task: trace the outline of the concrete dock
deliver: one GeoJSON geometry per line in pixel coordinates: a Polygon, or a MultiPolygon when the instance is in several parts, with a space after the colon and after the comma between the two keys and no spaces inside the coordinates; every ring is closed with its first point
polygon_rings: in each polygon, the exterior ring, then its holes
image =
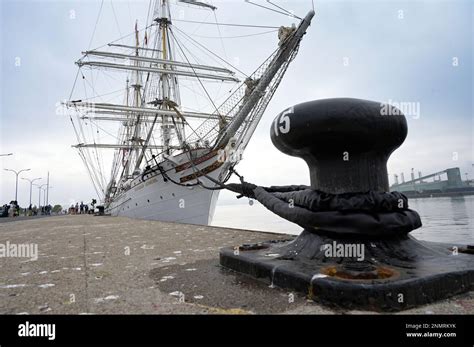
{"type": "MultiPolygon", "coordinates": [[[[303,295],[276,288],[219,267],[219,249],[223,247],[279,239],[288,239],[295,236],[213,227],[208,227],[113,217],[97,217],[86,215],[79,215],[20,220],[0,224],[0,245],[38,244],[38,260],[16,257],[0,257],[0,314],[272,314],[277,313],[300,314],[351,314],[370,313],[361,311],[347,311],[314,303],[303,295]]],[[[429,305],[400,313],[439,314],[474,314],[474,292],[471,292],[429,305]]]]}

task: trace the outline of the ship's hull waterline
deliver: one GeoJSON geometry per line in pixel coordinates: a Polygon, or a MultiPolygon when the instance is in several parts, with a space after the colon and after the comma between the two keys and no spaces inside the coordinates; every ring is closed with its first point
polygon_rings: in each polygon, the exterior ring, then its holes
{"type": "Polygon", "coordinates": [[[160,164],[162,171],[155,167],[146,174],[136,178],[132,183],[130,188],[112,200],[106,207],[106,212],[114,216],[122,216],[139,219],[164,221],[203,225],[209,225],[212,220],[219,194],[219,190],[206,189],[200,185],[193,185],[198,181],[191,175],[201,175],[198,179],[206,187],[216,187],[216,185],[201,173],[220,181],[227,171],[223,163],[219,161],[217,153],[203,154],[203,150],[196,150],[192,153],[200,155],[191,166],[185,154],[181,154],[167,161],[160,164]],[[178,182],[184,185],[176,184],[178,182]]]}

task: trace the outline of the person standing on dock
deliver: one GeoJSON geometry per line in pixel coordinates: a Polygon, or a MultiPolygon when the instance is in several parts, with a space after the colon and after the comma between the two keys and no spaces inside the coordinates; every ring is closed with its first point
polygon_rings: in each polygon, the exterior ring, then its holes
{"type": "Polygon", "coordinates": [[[17,201],[12,201],[10,202],[10,206],[9,213],[10,217],[14,217],[17,216],[17,209],[18,209],[17,205],[17,201]]]}

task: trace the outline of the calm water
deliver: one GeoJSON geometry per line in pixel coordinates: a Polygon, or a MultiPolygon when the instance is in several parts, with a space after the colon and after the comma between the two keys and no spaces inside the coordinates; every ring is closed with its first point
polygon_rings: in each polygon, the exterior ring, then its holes
{"type": "MultiPolygon", "coordinates": [[[[464,197],[451,197],[416,199],[410,199],[409,204],[410,208],[416,210],[420,215],[423,226],[410,234],[419,239],[439,242],[467,244],[474,244],[474,196],[466,196],[464,197]]],[[[225,205],[218,205],[217,207],[212,225],[217,226],[284,233],[295,234],[299,234],[302,229],[297,225],[289,222],[277,216],[255,201],[251,207],[248,203],[243,204],[225,205]]]]}

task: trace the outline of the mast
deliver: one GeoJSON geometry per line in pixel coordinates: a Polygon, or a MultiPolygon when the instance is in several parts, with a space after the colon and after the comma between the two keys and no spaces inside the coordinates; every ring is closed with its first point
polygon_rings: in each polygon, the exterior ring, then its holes
{"type": "MultiPolygon", "coordinates": [[[[170,111],[169,104],[179,105],[179,100],[177,100],[177,94],[178,86],[176,82],[177,80],[174,76],[169,74],[168,71],[173,72],[173,64],[168,64],[168,62],[173,60],[173,52],[168,33],[169,25],[171,24],[170,15],[169,4],[167,0],[161,0],[156,2],[154,13],[154,20],[158,25],[159,36],[161,47],[159,48],[161,55],[161,59],[155,60],[161,64],[161,69],[157,69],[160,73],[160,80],[159,82],[161,95],[161,99],[157,98],[151,102],[156,104],[161,110],[170,111]],[[175,91],[172,96],[171,90],[175,91]],[[173,96],[175,100],[171,100],[173,96]]],[[[162,147],[167,154],[170,154],[171,146],[171,132],[175,126],[171,125],[170,116],[163,112],[161,115],[161,127],[162,147]]],[[[153,131],[159,115],[157,113],[151,125],[146,138],[141,149],[141,153],[137,157],[135,165],[135,170],[139,169],[145,155],[146,151],[149,147],[148,143],[152,137],[153,131]]],[[[180,131],[178,128],[174,130],[180,131]]]]}
{"type": "MultiPolygon", "coordinates": [[[[158,21],[160,25],[162,46],[162,59],[165,61],[169,59],[169,55],[168,48],[168,35],[169,13],[169,7],[166,0],[161,0],[161,17],[158,21]]],[[[166,72],[161,75],[162,85],[162,94],[163,100],[169,100],[169,76],[166,72]]],[[[162,143],[165,148],[169,145],[170,139],[170,126],[162,125],[162,143]]],[[[162,114],[162,124],[168,123],[168,117],[162,114]]],[[[162,102],[161,108],[166,110],[168,108],[166,104],[162,102]]],[[[162,64],[164,70],[168,69],[167,68],[167,64],[162,64]]],[[[167,154],[169,154],[169,150],[167,150],[167,154]]]]}
{"type": "MultiPolygon", "coordinates": [[[[134,107],[140,107],[141,103],[140,90],[142,86],[141,81],[141,77],[140,72],[138,69],[141,63],[135,59],[134,64],[137,68],[135,76],[135,84],[131,86],[134,88],[134,107]]],[[[133,144],[137,146],[135,150],[135,158],[139,158],[139,150],[138,146],[140,145],[141,139],[141,117],[138,113],[135,125],[135,130],[133,136],[131,140],[133,144]]],[[[139,38],[138,24],[136,21],[135,28],[135,39],[136,43],[135,56],[139,57],[139,45],[140,47],[139,38]]],[[[130,161],[129,159],[126,164],[129,165],[130,161]]],[[[137,168],[135,167],[133,174],[137,168]]]]}
{"type": "MultiPolygon", "coordinates": [[[[122,154],[124,158],[127,152],[128,157],[124,168],[122,176],[124,177],[128,177],[129,175],[129,164],[130,154],[128,150],[124,149],[123,148],[122,154]]],[[[129,139],[131,136],[130,115],[130,113],[127,113],[127,117],[125,129],[126,139],[129,139]]],[[[129,99],[130,89],[129,83],[129,79],[127,77],[126,84],[126,106],[128,107],[130,103],[129,99]]],[[[113,175],[110,179],[114,179],[113,175]]]]}

